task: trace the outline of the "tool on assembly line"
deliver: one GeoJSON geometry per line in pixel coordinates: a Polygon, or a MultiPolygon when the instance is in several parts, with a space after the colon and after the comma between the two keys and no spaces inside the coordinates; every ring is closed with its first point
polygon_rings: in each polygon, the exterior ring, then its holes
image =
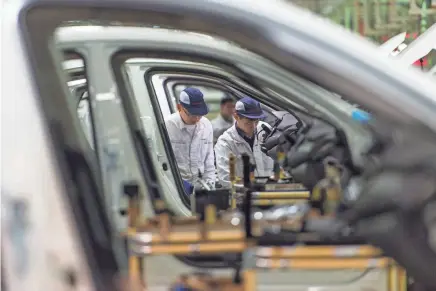
{"type": "Polygon", "coordinates": [[[315,232],[314,229],[329,228],[328,220],[332,218],[341,189],[338,186],[338,171],[333,162],[326,163],[326,180],[319,185],[319,191],[326,193],[324,201],[320,201],[320,208],[331,216],[313,215],[310,211],[311,205],[307,199],[293,206],[279,207],[264,211],[255,210],[252,206],[255,194],[249,172],[249,156],[243,156],[244,176],[244,195],[243,212],[233,209],[222,213],[218,212],[216,206],[210,203],[205,206],[203,216],[184,218],[171,217],[163,200],[155,200],[156,217],[141,221],[139,192],[137,187],[125,187],[125,192],[129,199],[129,229],[127,236],[130,253],[129,273],[132,280],[137,280],[140,275],[144,275],[143,262],[148,256],[165,255],[180,255],[233,254],[241,260],[239,266],[235,271],[238,275],[241,271],[241,281],[231,277],[219,277],[209,274],[197,273],[181,275],[172,286],[170,290],[184,290],[181,288],[192,288],[189,290],[212,290],[251,291],[256,289],[256,271],[260,269],[321,270],[348,269],[388,268],[387,285],[391,287],[386,291],[404,291],[399,286],[404,286],[405,275],[403,270],[390,259],[386,257],[376,248],[361,244],[354,238],[341,237],[339,241],[349,245],[303,245],[319,243],[332,238],[315,232]],[[301,223],[305,221],[307,227],[303,230],[301,223]]]}
{"type": "Polygon", "coordinates": [[[341,170],[341,166],[332,159],[328,158],[324,160],[324,164],[325,178],[321,180],[317,183],[313,189],[311,194],[310,201],[313,207],[319,209],[321,215],[326,216],[333,215],[337,212],[342,194],[340,180],[341,170]]]}
{"type": "MultiPolygon", "coordinates": [[[[181,277],[175,286],[203,290],[256,290],[256,271],[260,269],[304,269],[308,270],[357,269],[380,268],[393,275],[386,276],[388,291],[403,291],[398,280],[404,280],[404,275],[399,275],[401,269],[390,259],[384,256],[378,249],[362,244],[362,240],[346,230],[348,226],[344,225],[335,218],[342,193],[340,181],[342,168],[331,158],[324,159],[324,176],[316,184],[311,193],[300,185],[269,179],[262,181],[253,178],[250,169],[250,158],[245,154],[241,158],[243,165],[243,176],[240,185],[236,184],[237,178],[231,169],[232,191],[227,191],[233,195],[226,196],[227,209],[235,194],[239,195],[238,207],[226,211],[216,205],[218,195],[207,196],[215,191],[204,191],[205,198],[201,207],[197,207],[197,217],[181,218],[170,217],[162,201],[156,202],[157,216],[140,223],[128,234],[130,254],[143,260],[150,256],[167,255],[185,255],[196,256],[226,254],[234,255],[239,263],[235,270],[236,274],[242,273],[242,280],[238,281],[231,278],[220,278],[210,275],[189,274],[181,277]],[[266,197],[271,200],[286,197],[298,197],[302,198],[285,206],[271,208],[264,210],[255,209],[256,202],[266,197]],[[267,190],[266,185],[270,186],[275,190],[267,190]]],[[[278,163],[282,162],[281,149],[277,148],[278,163]]]]}
{"type": "Polygon", "coordinates": [[[231,202],[231,190],[223,188],[218,188],[214,189],[206,182],[202,179],[202,175],[199,170],[199,177],[197,180],[197,187],[194,187],[194,190],[190,197],[191,210],[194,215],[198,215],[201,217],[205,215],[206,208],[208,204],[213,204],[217,209],[217,211],[226,210],[228,209],[231,202]]]}
{"type": "Polygon", "coordinates": [[[203,175],[201,171],[199,169],[198,171],[197,184],[202,188],[200,189],[208,190],[206,191],[211,191],[212,189],[211,185],[210,185],[205,181],[202,179],[203,175]]]}
{"type": "MultiPolygon", "coordinates": [[[[242,206],[243,199],[248,185],[253,191],[254,205],[262,207],[267,207],[279,204],[285,205],[292,204],[301,200],[307,200],[309,196],[309,192],[300,184],[295,183],[291,183],[291,178],[286,175],[283,169],[282,165],[286,157],[284,151],[280,149],[277,153],[276,172],[274,177],[255,177],[248,156],[246,156],[248,167],[243,169],[248,174],[241,177],[236,177],[236,166],[237,160],[236,156],[231,153],[229,155],[229,178],[230,182],[229,203],[228,208],[235,209],[242,206]],[[246,180],[244,177],[248,177],[246,180]]],[[[213,195],[215,201],[221,206],[217,207],[223,211],[224,201],[216,196],[224,196],[228,195],[222,189],[222,194],[213,195]]],[[[240,159],[244,159],[243,154],[240,159]]]]}
{"type": "MultiPolygon", "coordinates": [[[[127,196],[128,200],[128,207],[127,211],[128,221],[128,228],[127,232],[129,236],[136,234],[137,228],[140,223],[141,215],[140,198],[139,187],[137,183],[125,183],[123,189],[123,193],[127,196]]],[[[135,256],[129,256],[129,278],[132,283],[136,285],[140,285],[145,286],[145,282],[143,279],[143,275],[144,267],[141,259],[135,256]]]]}
{"type": "Polygon", "coordinates": [[[282,181],[286,179],[283,168],[283,164],[285,160],[286,156],[286,154],[283,149],[281,145],[278,145],[277,148],[276,160],[274,162],[274,180],[278,182],[282,181]]]}
{"type": "MultiPolygon", "coordinates": [[[[282,146],[283,140],[280,138],[283,132],[291,133],[298,129],[301,123],[295,116],[285,111],[277,111],[272,113],[277,119],[276,123],[272,130],[264,127],[268,140],[267,144],[262,145],[262,151],[271,157],[275,160],[274,167],[274,173],[273,177],[254,177],[254,171],[250,171],[250,187],[252,190],[253,204],[260,207],[269,207],[279,204],[283,205],[296,203],[301,200],[307,200],[309,196],[309,192],[301,184],[293,183],[293,178],[284,171],[283,165],[286,159],[286,154],[285,150],[282,146]]],[[[241,204],[241,200],[246,187],[242,181],[241,177],[234,177],[232,185],[232,190],[237,201],[241,204]]],[[[230,167],[233,167],[234,158],[230,158],[230,167]]]]}

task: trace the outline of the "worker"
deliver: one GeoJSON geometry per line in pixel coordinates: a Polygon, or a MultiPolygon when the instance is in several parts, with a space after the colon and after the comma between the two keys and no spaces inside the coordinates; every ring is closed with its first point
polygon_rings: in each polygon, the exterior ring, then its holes
{"type": "Polygon", "coordinates": [[[244,97],[236,102],[234,116],[236,123],[227,130],[219,137],[214,149],[215,149],[217,173],[219,183],[224,187],[230,187],[229,172],[229,155],[232,154],[236,157],[236,177],[242,177],[243,169],[241,155],[245,153],[249,155],[250,159],[250,163],[254,166],[253,168],[255,176],[270,177],[273,173],[274,161],[268,156],[261,151],[261,143],[262,125],[270,127],[264,122],[260,121],[265,115],[259,102],[249,97],[244,97]]]}
{"type": "Polygon", "coordinates": [[[235,104],[235,100],[231,97],[227,95],[221,99],[220,104],[220,113],[216,118],[211,121],[213,127],[214,145],[219,137],[221,135],[234,124],[235,121],[233,117],[234,110],[235,104]]]}
{"type": "Polygon", "coordinates": [[[194,185],[198,185],[198,179],[201,179],[214,189],[216,177],[214,162],[213,139],[213,131],[211,122],[205,117],[209,110],[204,100],[203,94],[198,88],[189,87],[180,92],[179,101],[177,108],[178,112],[174,113],[167,118],[165,122],[169,137],[182,179],[194,185]]]}

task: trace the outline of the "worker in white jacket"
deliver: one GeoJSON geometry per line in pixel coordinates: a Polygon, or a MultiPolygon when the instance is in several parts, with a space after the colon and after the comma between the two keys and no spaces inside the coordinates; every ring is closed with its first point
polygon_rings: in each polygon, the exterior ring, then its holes
{"type": "Polygon", "coordinates": [[[204,117],[209,111],[203,97],[203,94],[198,88],[185,88],[180,94],[179,101],[177,105],[177,112],[168,117],[165,122],[174,153],[182,179],[194,185],[198,183],[198,178],[200,178],[213,188],[215,184],[216,176],[214,162],[213,139],[213,131],[211,123],[208,119],[204,117]]]}
{"type": "Polygon", "coordinates": [[[236,102],[235,107],[235,112],[234,116],[236,123],[219,137],[215,147],[216,162],[218,179],[223,187],[230,187],[229,172],[229,155],[232,153],[236,158],[236,176],[242,178],[243,170],[241,155],[244,153],[248,154],[250,158],[250,162],[254,167],[254,172],[255,176],[271,176],[273,172],[274,161],[268,156],[261,151],[261,124],[268,124],[258,121],[266,116],[264,114],[259,102],[249,97],[245,97],[236,102]]]}
{"type": "Polygon", "coordinates": [[[233,125],[235,121],[233,117],[235,105],[235,101],[231,96],[226,96],[221,99],[220,106],[220,112],[216,118],[211,121],[213,127],[214,143],[215,144],[220,136],[229,128],[233,125]]]}

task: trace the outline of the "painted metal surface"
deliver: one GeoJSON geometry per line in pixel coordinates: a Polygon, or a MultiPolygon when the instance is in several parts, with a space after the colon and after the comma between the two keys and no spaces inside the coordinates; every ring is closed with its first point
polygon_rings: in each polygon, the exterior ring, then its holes
{"type": "MultiPolygon", "coordinates": [[[[329,72],[340,77],[335,84],[330,80],[322,79],[312,67],[301,66],[298,72],[317,81],[322,85],[334,87],[343,95],[348,95],[356,102],[362,102],[372,109],[384,109],[387,117],[394,121],[407,120],[425,125],[434,130],[434,123],[428,118],[435,108],[434,92],[435,88],[430,82],[422,79],[420,75],[400,69],[388,61],[374,56],[376,48],[357,38],[348,35],[336,28],[297,9],[290,8],[277,1],[266,2],[228,1],[138,1],[88,1],[63,1],[61,5],[73,5],[77,7],[108,7],[121,8],[128,7],[136,11],[163,11],[173,15],[192,15],[192,20],[210,24],[200,29],[215,31],[225,37],[235,40],[256,52],[290,70],[298,68],[297,60],[308,61],[298,65],[309,65],[313,61],[320,65],[319,75],[324,75],[329,72]],[[236,35],[234,30],[216,25],[225,19],[240,24],[241,33],[236,35]],[[358,93],[368,83],[374,84],[374,97],[366,101],[368,92],[358,93]],[[259,34],[260,38],[240,37],[245,31],[249,37],[251,31],[259,34]],[[413,86],[404,83],[403,79],[409,79],[413,86]],[[265,43],[259,47],[259,39],[265,43]],[[348,73],[352,70],[358,77],[348,73]],[[351,87],[340,87],[342,83],[351,87]]],[[[79,273],[80,290],[91,289],[86,266],[83,262],[83,254],[79,249],[74,226],[68,204],[62,195],[66,190],[61,182],[57,160],[52,151],[53,143],[50,139],[48,127],[38,102],[40,95],[36,88],[27,58],[30,54],[25,53],[23,41],[28,34],[23,34],[18,25],[18,15],[22,2],[17,1],[16,9],[9,8],[5,16],[7,25],[3,32],[8,57],[1,66],[9,69],[8,74],[3,74],[2,93],[20,98],[2,98],[2,124],[7,124],[6,130],[2,130],[2,139],[9,141],[2,146],[3,164],[7,171],[2,171],[2,192],[8,192],[13,197],[28,204],[29,220],[35,223],[28,231],[27,244],[33,243],[32,247],[42,251],[30,253],[29,262],[33,269],[20,281],[12,268],[6,272],[14,290],[50,289],[63,291],[68,285],[57,281],[61,266],[71,267],[79,273]],[[53,237],[47,242],[45,234],[49,228],[53,237]]],[[[154,280],[158,286],[168,281],[171,275],[186,267],[171,257],[161,260],[155,261],[156,266],[167,267],[165,274],[156,270],[154,280]]],[[[100,14],[100,8],[86,16],[117,18],[117,12],[112,15],[100,14]]],[[[4,251],[13,254],[13,246],[5,240],[4,251]]],[[[20,261],[10,256],[5,262],[10,266],[20,261]]],[[[331,280],[333,274],[329,274],[316,280],[331,280]]],[[[47,50],[47,42],[34,48],[47,50]]],[[[183,21],[180,28],[189,28],[191,24],[183,21]]],[[[35,3],[61,3],[53,1],[34,1],[35,3]]],[[[172,21],[163,17],[162,24],[172,21]]],[[[48,68],[46,74],[54,74],[48,68]]],[[[290,277],[285,273],[286,282],[290,277]]],[[[279,284],[279,278],[273,284],[279,284]]],[[[48,24],[51,19],[44,19],[48,24]]],[[[41,31],[41,39],[45,36],[41,31]]],[[[33,60],[35,64],[41,60],[33,60]]]]}
{"type": "Polygon", "coordinates": [[[379,47],[382,53],[388,56],[401,44],[403,43],[406,37],[406,32],[399,33],[401,34],[396,35],[385,42],[379,47]]]}

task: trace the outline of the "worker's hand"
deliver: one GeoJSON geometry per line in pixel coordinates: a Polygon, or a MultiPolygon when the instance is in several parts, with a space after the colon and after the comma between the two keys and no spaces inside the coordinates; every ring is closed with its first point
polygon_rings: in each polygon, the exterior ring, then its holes
{"type": "Polygon", "coordinates": [[[191,195],[192,194],[194,190],[194,186],[189,182],[185,180],[181,180],[183,181],[183,185],[185,192],[187,195],[191,195]]]}

